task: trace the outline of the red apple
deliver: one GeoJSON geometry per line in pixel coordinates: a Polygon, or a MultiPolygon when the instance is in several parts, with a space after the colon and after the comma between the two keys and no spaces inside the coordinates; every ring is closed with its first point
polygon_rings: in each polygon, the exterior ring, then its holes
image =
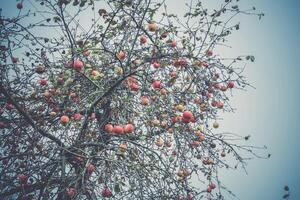
{"type": "Polygon", "coordinates": [[[23,8],[23,4],[20,2],[19,4],[18,2],[16,6],[18,9],[22,9],[23,8]]]}
{"type": "Polygon", "coordinates": [[[84,65],[82,61],[80,60],[75,60],[73,64],[73,68],[79,71],[81,71],[83,69],[84,65]]]}
{"type": "Polygon", "coordinates": [[[132,133],[134,130],[134,126],[131,124],[126,124],[124,127],[124,132],[127,133],[132,133]]]}
{"type": "Polygon", "coordinates": [[[114,132],[114,128],[113,125],[110,124],[106,124],[105,127],[105,131],[109,133],[110,133],[114,132]]]}
{"type": "Polygon", "coordinates": [[[95,165],[91,164],[90,163],[87,167],[87,171],[90,175],[91,174],[96,171],[96,169],[95,165]]]}
{"type": "Polygon", "coordinates": [[[75,188],[71,187],[67,189],[67,194],[70,198],[74,198],[76,196],[77,192],[75,188]]]}
{"type": "Polygon", "coordinates": [[[82,115],[79,113],[75,113],[74,115],[74,119],[78,121],[82,119],[82,115]]]}
{"type": "Polygon", "coordinates": [[[228,89],[227,86],[223,85],[224,86],[221,86],[220,90],[224,92],[228,89]]]}
{"type": "Polygon", "coordinates": [[[209,186],[207,189],[208,194],[209,193],[213,192],[212,191],[212,190],[209,186]]]}
{"type": "Polygon", "coordinates": [[[11,57],[12,63],[16,64],[18,62],[18,58],[14,57],[11,57]]]}
{"type": "Polygon", "coordinates": [[[107,196],[108,198],[112,196],[112,194],[111,190],[107,187],[105,187],[102,191],[101,195],[102,193],[102,197],[106,198],[107,196]]]}
{"type": "Polygon", "coordinates": [[[28,176],[24,174],[20,174],[18,177],[21,184],[27,184],[28,178],[28,176]]]}
{"type": "Polygon", "coordinates": [[[11,110],[14,109],[14,105],[10,103],[7,103],[5,107],[7,110],[11,110]]]}
{"type": "Polygon", "coordinates": [[[130,85],[130,89],[133,91],[138,91],[139,89],[139,85],[135,83],[131,83],[130,85]]]}
{"type": "Polygon", "coordinates": [[[184,111],[183,115],[182,116],[184,119],[191,120],[193,116],[192,112],[188,111],[184,111]]]}
{"type": "Polygon", "coordinates": [[[118,59],[122,61],[123,60],[126,58],[126,53],[124,51],[120,51],[117,55],[118,59]]]}
{"type": "Polygon", "coordinates": [[[212,183],[208,186],[212,189],[215,189],[216,188],[216,184],[212,183]]]}
{"type": "Polygon", "coordinates": [[[153,65],[153,67],[157,69],[158,68],[160,68],[161,64],[158,62],[154,62],[153,65]]]}
{"type": "Polygon", "coordinates": [[[217,107],[221,109],[224,107],[224,103],[220,101],[218,102],[217,103],[217,107]]]}
{"type": "Polygon", "coordinates": [[[60,120],[62,124],[65,124],[69,122],[69,117],[65,115],[61,116],[60,120]]]}
{"type": "Polygon", "coordinates": [[[228,88],[234,88],[235,85],[234,82],[229,82],[228,84],[228,88]]]}
{"type": "Polygon", "coordinates": [[[113,128],[113,132],[117,134],[123,134],[124,132],[124,130],[122,126],[116,125],[118,126],[114,126],[113,128]]]}
{"type": "Polygon", "coordinates": [[[208,56],[212,56],[213,55],[213,51],[212,50],[208,50],[207,53],[208,56]]]}
{"type": "Polygon", "coordinates": [[[174,48],[178,45],[177,44],[176,40],[172,40],[169,45],[173,48],[174,48]]]}
{"type": "Polygon", "coordinates": [[[145,44],[147,41],[147,37],[145,36],[141,36],[140,38],[140,42],[141,44],[145,44]]]}
{"type": "Polygon", "coordinates": [[[160,89],[161,87],[161,82],[157,80],[154,80],[152,83],[152,87],[155,89],[160,89]]]}
{"type": "Polygon", "coordinates": [[[47,85],[47,80],[45,79],[41,79],[40,81],[40,85],[43,86],[47,85]]]}

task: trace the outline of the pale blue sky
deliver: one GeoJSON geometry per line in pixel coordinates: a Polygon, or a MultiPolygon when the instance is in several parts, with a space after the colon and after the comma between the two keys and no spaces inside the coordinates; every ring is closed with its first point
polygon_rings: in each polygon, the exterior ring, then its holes
{"type": "MultiPolygon", "coordinates": [[[[300,70],[299,65],[300,51],[299,47],[300,43],[300,2],[296,0],[241,0],[242,4],[249,7],[255,5],[258,9],[263,11],[266,15],[260,22],[257,18],[246,16],[241,16],[241,30],[232,36],[230,43],[234,49],[222,52],[218,52],[225,55],[252,54],[256,56],[256,62],[248,65],[245,74],[256,89],[249,88],[247,92],[235,92],[231,103],[237,110],[235,114],[228,114],[224,115],[224,120],[221,124],[222,131],[228,131],[238,133],[245,135],[252,135],[250,142],[253,144],[268,146],[268,150],[272,155],[271,159],[267,160],[254,160],[249,162],[247,175],[242,171],[225,171],[223,174],[223,179],[227,186],[238,195],[239,199],[246,200],[271,200],[280,199],[283,194],[283,187],[286,183],[290,186],[293,200],[300,199],[300,177],[299,173],[300,167],[300,146],[299,148],[300,134],[298,131],[300,122],[300,108],[299,104],[300,92],[300,70]]],[[[168,0],[172,11],[179,14],[182,13],[182,7],[184,0],[168,0]]],[[[0,7],[4,8],[4,13],[8,13],[11,9],[15,9],[15,1],[5,0],[0,0],[0,7]]],[[[204,0],[203,3],[208,4],[222,1],[220,0],[204,0]]]]}

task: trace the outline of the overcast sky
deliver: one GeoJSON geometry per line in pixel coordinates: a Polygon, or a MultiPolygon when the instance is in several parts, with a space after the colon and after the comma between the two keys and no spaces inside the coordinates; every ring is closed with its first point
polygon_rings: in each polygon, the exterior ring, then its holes
{"type": "MultiPolygon", "coordinates": [[[[256,17],[244,16],[239,17],[241,24],[241,29],[231,37],[230,43],[233,48],[225,51],[215,52],[224,55],[254,54],[257,60],[248,66],[245,74],[256,89],[249,88],[247,92],[235,92],[230,104],[237,109],[236,113],[223,115],[224,121],[220,123],[222,131],[228,131],[245,135],[251,135],[250,143],[258,145],[268,145],[268,150],[272,155],[270,160],[254,160],[249,162],[247,175],[242,171],[224,171],[223,180],[230,189],[235,192],[240,200],[270,200],[281,199],[283,192],[283,186],[287,183],[290,187],[293,200],[300,199],[300,149],[299,145],[300,137],[299,127],[300,123],[300,108],[299,104],[300,90],[300,67],[298,63],[300,56],[300,1],[294,0],[240,0],[245,8],[255,6],[267,15],[260,21],[256,17]]],[[[184,0],[167,0],[170,10],[179,15],[182,14],[184,0]]],[[[0,5],[5,15],[16,10],[14,0],[0,0],[0,5]]],[[[210,5],[222,0],[203,0],[203,5],[210,5]]]]}

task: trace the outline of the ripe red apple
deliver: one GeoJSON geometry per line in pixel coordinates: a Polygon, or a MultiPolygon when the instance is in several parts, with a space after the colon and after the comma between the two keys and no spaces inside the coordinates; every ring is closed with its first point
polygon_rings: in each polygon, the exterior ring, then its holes
{"type": "Polygon", "coordinates": [[[217,103],[217,107],[221,109],[224,107],[224,103],[220,101],[218,102],[217,103]]]}
{"type": "Polygon", "coordinates": [[[76,196],[77,192],[77,190],[75,188],[71,187],[67,189],[67,194],[70,198],[74,198],[76,196]]]}
{"type": "Polygon", "coordinates": [[[182,117],[185,119],[190,120],[194,117],[193,116],[192,112],[188,111],[184,111],[182,117]]]}
{"type": "Polygon", "coordinates": [[[5,107],[7,110],[11,110],[14,109],[14,105],[10,103],[7,103],[5,107]]]}
{"type": "Polygon", "coordinates": [[[107,187],[105,187],[102,191],[101,195],[102,193],[102,197],[106,197],[104,198],[108,197],[108,198],[112,196],[112,194],[111,190],[107,187]]]}
{"type": "Polygon", "coordinates": [[[90,163],[87,167],[87,171],[90,175],[91,174],[96,171],[96,169],[95,165],[91,164],[90,163]]]}
{"type": "Polygon", "coordinates": [[[117,55],[118,59],[122,61],[123,60],[126,58],[126,53],[124,51],[120,51],[117,55]]]}
{"type": "Polygon", "coordinates": [[[145,36],[141,36],[140,38],[140,42],[141,44],[145,44],[147,41],[147,37],[145,36]]]}
{"type": "Polygon", "coordinates": [[[114,128],[113,125],[110,124],[106,124],[105,127],[105,131],[109,133],[110,133],[114,132],[114,128]]]}
{"type": "Polygon", "coordinates": [[[213,51],[212,50],[208,50],[207,53],[208,56],[212,56],[213,55],[213,51]]]}
{"type": "Polygon", "coordinates": [[[134,126],[131,124],[126,124],[124,127],[124,132],[127,133],[132,133],[134,130],[134,126]]]}
{"type": "Polygon", "coordinates": [[[80,60],[75,60],[73,64],[73,68],[79,71],[81,71],[83,69],[84,65],[82,61],[80,60]]]}
{"type": "Polygon", "coordinates": [[[176,40],[172,40],[169,45],[170,45],[170,47],[174,48],[178,45],[177,44],[176,40]]]}
{"type": "Polygon", "coordinates": [[[124,130],[122,126],[116,125],[118,126],[114,126],[113,128],[113,132],[117,134],[123,134],[124,132],[124,130]]]}
{"type": "Polygon", "coordinates": [[[92,70],[91,75],[95,77],[99,76],[101,74],[96,70],[92,70]]]}
{"type": "Polygon", "coordinates": [[[75,113],[74,115],[74,119],[78,121],[82,119],[82,115],[79,113],[75,113]]]}
{"type": "Polygon", "coordinates": [[[209,186],[207,189],[208,194],[209,193],[213,192],[212,191],[212,190],[209,186]]]}
{"type": "Polygon", "coordinates": [[[19,4],[18,2],[16,6],[18,9],[22,9],[23,8],[23,4],[20,2],[19,4]]]}
{"type": "Polygon", "coordinates": [[[201,133],[199,137],[200,141],[204,141],[205,139],[205,138],[204,134],[201,133]]]}
{"type": "Polygon", "coordinates": [[[216,107],[218,103],[217,101],[212,101],[211,104],[212,107],[216,107]]]}
{"type": "Polygon", "coordinates": [[[228,89],[227,86],[223,85],[224,86],[221,86],[220,90],[224,92],[228,89]]]}
{"type": "Polygon", "coordinates": [[[7,127],[5,126],[7,126],[5,122],[0,121],[0,129],[3,129],[7,127]]]}
{"type": "Polygon", "coordinates": [[[28,176],[24,174],[20,174],[18,177],[21,184],[27,184],[28,178],[28,176]]]}
{"type": "Polygon", "coordinates": [[[235,85],[234,82],[229,82],[228,84],[228,88],[234,88],[235,85]]]}
{"type": "Polygon", "coordinates": [[[176,123],[177,121],[177,117],[172,117],[171,120],[172,123],[176,123]]]}
{"type": "Polygon", "coordinates": [[[135,83],[131,83],[130,85],[130,89],[133,91],[138,91],[139,89],[139,85],[135,83]]]}
{"type": "Polygon", "coordinates": [[[153,67],[157,69],[158,68],[160,68],[161,64],[158,62],[154,62],[153,65],[153,67]]]}
{"type": "Polygon", "coordinates": [[[11,57],[12,63],[16,64],[18,62],[18,58],[14,57],[11,57]]]}
{"type": "Polygon", "coordinates": [[[60,120],[62,124],[65,124],[69,122],[69,117],[65,115],[61,116],[60,120]]]}
{"type": "Polygon", "coordinates": [[[212,189],[215,189],[216,188],[216,184],[214,183],[212,183],[208,186],[212,189]]]}
{"type": "Polygon", "coordinates": [[[41,79],[40,81],[40,85],[43,86],[47,85],[47,80],[45,79],[41,79]]]}
{"type": "Polygon", "coordinates": [[[154,80],[152,83],[152,87],[155,89],[160,89],[161,87],[161,82],[157,80],[154,80]]]}

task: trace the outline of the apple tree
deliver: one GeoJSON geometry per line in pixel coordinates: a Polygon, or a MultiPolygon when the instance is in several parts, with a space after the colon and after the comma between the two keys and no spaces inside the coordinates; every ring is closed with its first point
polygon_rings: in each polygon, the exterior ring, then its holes
{"type": "Polygon", "coordinates": [[[227,38],[241,27],[239,22],[232,20],[241,14],[262,17],[262,13],[257,12],[255,8],[245,9],[240,8],[238,0],[222,0],[213,8],[205,8],[206,1],[195,0],[187,1],[184,15],[170,13],[169,5],[175,1],[153,0],[23,0],[17,2],[14,16],[5,16],[0,13],[0,68],[1,72],[0,83],[0,143],[1,147],[0,188],[0,198],[5,199],[105,199],[224,199],[235,194],[222,183],[219,171],[229,169],[244,168],[248,159],[257,157],[262,158],[256,151],[257,147],[247,144],[249,137],[220,131],[222,127],[221,114],[235,110],[230,106],[229,100],[234,90],[244,90],[250,86],[243,74],[245,64],[255,60],[252,55],[236,56],[232,58],[224,57],[219,49],[227,46],[227,38]]]}

